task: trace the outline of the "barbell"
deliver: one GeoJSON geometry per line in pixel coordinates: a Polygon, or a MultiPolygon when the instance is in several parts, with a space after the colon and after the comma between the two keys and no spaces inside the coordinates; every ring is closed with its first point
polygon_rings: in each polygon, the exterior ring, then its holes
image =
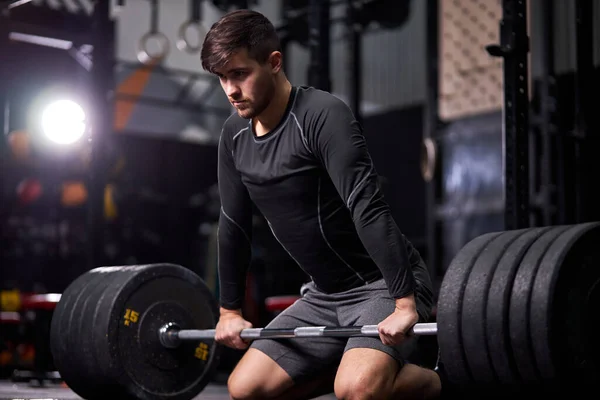
{"type": "MultiPolygon", "coordinates": [[[[600,221],[573,225],[542,227],[486,233],[471,240],[456,254],[444,274],[437,302],[436,322],[416,324],[413,329],[415,335],[437,335],[437,344],[450,381],[457,387],[505,388],[570,382],[577,382],[578,387],[600,379],[600,346],[596,337],[600,296],[600,221]]],[[[50,333],[50,345],[55,364],[65,383],[80,396],[87,399],[124,398],[189,400],[199,394],[212,378],[220,359],[221,347],[214,339],[214,329],[218,320],[218,302],[200,277],[185,267],[167,263],[143,265],[98,267],[79,276],[65,289],[53,314],[50,333]]],[[[248,339],[281,338],[305,340],[320,336],[378,336],[377,326],[368,325],[341,327],[298,327],[291,329],[248,328],[242,331],[241,336],[248,339]]]]}
{"type": "MultiPolygon", "coordinates": [[[[251,328],[243,329],[240,333],[241,338],[250,340],[267,339],[303,338],[326,337],[351,337],[355,336],[368,337],[379,337],[379,334],[377,325],[365,325],[363,326],[333,327],[321,326],[312,326],[283,329],[251,328]]],[[[174,323],[168,323],[159,328],[159,339],[162,345],[167,348],[177,348],[184,340],[211,340],[215,338],[216,329],[211,329],[196,330],[190,329],[182,329],[174,323]]],[[[437,335],[437,323],[419,323],[412,327],[412,335],[437,335]]]]}

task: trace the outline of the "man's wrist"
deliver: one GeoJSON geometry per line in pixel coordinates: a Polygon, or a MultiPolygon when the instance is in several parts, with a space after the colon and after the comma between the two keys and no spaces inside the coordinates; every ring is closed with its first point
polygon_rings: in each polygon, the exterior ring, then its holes
{"type": "Polygon", "coordinates": [[[227,309],[229,308],[220,307],[220,315],[222,316],[237,315],[242,316],[242,309],[227,309]]]}
{"type": "Polygon", "coordinates": [[[410,294],[401,298],[399,298],[395,299],[395,307],[396,309],[401,311],[411,309],[415,309],[416,306],[415,301],[414,294],[410,294]]]}

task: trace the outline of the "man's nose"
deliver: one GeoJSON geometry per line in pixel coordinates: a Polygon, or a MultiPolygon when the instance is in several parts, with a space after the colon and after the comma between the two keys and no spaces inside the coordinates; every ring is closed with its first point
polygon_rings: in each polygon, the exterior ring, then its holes
{"type": "Polygon", "coordinates": [[[227,82],[226,84],[225,91],[228,97],[232,98],[236,98],[239,95],[240,91],[239,86],[230,82],[227,82]]]}

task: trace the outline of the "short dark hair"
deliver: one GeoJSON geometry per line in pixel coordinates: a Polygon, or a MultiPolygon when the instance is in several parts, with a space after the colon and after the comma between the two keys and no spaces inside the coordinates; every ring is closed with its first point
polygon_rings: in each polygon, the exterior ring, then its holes
{"type": "Polygon", "coordinates": [[[265,63],[272,52],[281,50],[280,39],[274,26],[264,15],[256,11],[243,9],[229,12],[212,25],[205,37],[201,52],[201,61],[203,69],[214,74],[216,69],[223,67],[234,53],[243,49],[247,49],[249,57],[261,64],[265,63]]]}

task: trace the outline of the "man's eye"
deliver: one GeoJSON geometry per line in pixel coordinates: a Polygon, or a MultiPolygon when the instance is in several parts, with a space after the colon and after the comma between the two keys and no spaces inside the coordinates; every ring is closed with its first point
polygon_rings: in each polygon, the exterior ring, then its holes
{"type": "Polygon", "coordinates": [[[234,73],[234,77],[239,78],[244,77],[246,73],[243,71],[237,71],[234,73]]]}

